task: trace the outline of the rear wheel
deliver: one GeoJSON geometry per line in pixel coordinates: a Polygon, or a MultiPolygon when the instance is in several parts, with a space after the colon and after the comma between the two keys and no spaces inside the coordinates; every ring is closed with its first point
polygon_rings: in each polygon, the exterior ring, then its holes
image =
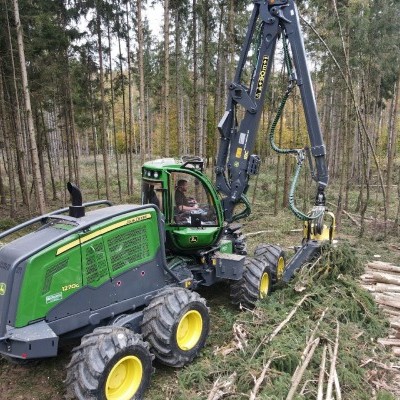
{"type": "Polygon", "coordinates": [[[259,244],[256,248],[254,252],[254,257],[261,260],[269,265],[270,270],[271,274],[272,284],[275,284],[281,280],[285,269],[286,263],[286,256],[284,251],[280,247],[276,245],[264,244],[259,244]]]}
{"type": "Polygon", "coordinates": [[[86,335],[82,338],[81,345],[73,349],[73,354],[67,370],[67,398],[77,398],[81,400],[121,400],[142,399],[144,391],[148,387],[152,371],[152,356],[149,350],[149,345],[141,340],[141,336],[124,327],[99,327],[90,334],[86,335]]]}
{"type": "Polygon", "coordinates": [[[160,362],[167,365],[175,367],[181,367],[192,361],[199,353],[204,346],[209,332],[209,315],[205,300],[197,293],[181,288],[172,288],[163,292],[151,301],[149,305],[144,311],[144,315],[142,325],[142,332],[145,339],[151,344],[152,351],[160,362]]]}
{"type": "Polygon", "coordinates": [[[247,257],[244,266],[243,277],[238,281],[231,284],[231,299],[233,304],[237,305],[241,305],[247,308],[253,308],[258,300],[265,298],[270,294],[272,281],[269,265],[261,259],[247,257]]]}

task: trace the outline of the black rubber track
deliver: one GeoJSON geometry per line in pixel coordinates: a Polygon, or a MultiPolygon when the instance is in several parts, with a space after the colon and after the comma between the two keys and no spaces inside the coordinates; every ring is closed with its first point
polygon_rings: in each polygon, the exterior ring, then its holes
{"type": "Polygon", "coordinates": [[[151,350],[160,362],[169,366],[176,367],[181,367],[191,362],[199,353],[204,346],[208,336],[210,323],[208,309],[205,301],[197,292],[193,292],[183,288],[169,288],[153,299],[144,311],[144,316],[142,324],[142,331],[144,339],[150,343],[151,350]],[[202,318],[203,324],[201,335],[196,345],[191,350],[183,350],[177,345],[176,334],[177,328],[182,317],[190,310],[195,310],[199,312],[202,318]]]}
{"type": "Polygon", "coordinates": [[[264,273],[269,273],[270,283],[268,290],[269,295],[271,288],[271,275],[268,264],[261,259],[246,257],[245,262],[243,276],[240,280],[231,284],[231,292],[230,294],[232,303],[239,306],[240,305],[250,309],[254,308],[255,304],[260,298],[260,286],[262,277],[264,273]]]}
{"type": "Polygon", "coordinates": [[[66,399],[92,400],[106,400],[105,389],[105,384],[108,376],[113,366],[122,358],[131,355],[138,357],[142,363],[143,369],[143,379],[136,393],[131,399],[138,400],[143,399],[143,393],[149,385],[152,372],[153,372],[152,361],[154,357],[149,350],[149,344],[143,341],[140,335],[135,333],[124,327],[111,326],[97,328],[91,333],[84,336],[81,341],[80,345],[72,350],[72,357],[67,369],[67,376],[66,380],[67,392],[66,399]]]}
{"type": "Polygon", "coordinates": [[[278,262],[282,256],[285,261],[286,266],[286,256],[284,251],[279,246],[275,245],[267,244],[263,243],[256,246],[254,253],[254,257],[262,260],[268,264],[270,269],[271,273],[272,284],[276,284],[283,276],[278,276],[277,272],[278,262]]]}

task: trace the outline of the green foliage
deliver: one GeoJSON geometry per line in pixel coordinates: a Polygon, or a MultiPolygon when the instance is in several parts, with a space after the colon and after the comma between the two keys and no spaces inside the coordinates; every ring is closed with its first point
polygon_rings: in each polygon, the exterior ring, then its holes
{"type": "MultiPolygon", "coordinates": [[[[236,380],[229,397],[233,399],[241,399],[254,388],[254,377],[258,377],[267,361],[273,360],[257,399],[280,399],[285,398],[290,386],[291,377],[299,363],[302,352],[311,333],[325,309],[326,314],[322,320],[316,335],[322,340],[308,367],[302,382],[309,380],[305,394],[295,398],[314,399],[321,361],[323,344],[334,343],[338,323],[340,332],[337,370],[344,398],[351,399],[371,399],[373,389],[367,384],[370,371],[369,365],[362,366],[364,362],[379,353],[384,356],[383,350],[375,345],[376,338],[383,336],[387,333],[388,325],[369,294],[358,286],[356,279],[360,271],[361,261],[347,244],[336,248],[325,248],[319,260],[310,266],[305,267],[288,287],[276,291],[265,301],[260,302],[258,307],[252,312],[246,312],[240,315],[237,322],[247,337],[247,343],[242,350],[234,347],[237,342],[231,332],[226,339],[224,348],[232,347],[233,351],[223,356],[220,349],[205,349],[206,355],[178,373],[178,386],[174,391],[174,398],[198,398],[205,399],[217,379],[227,379],[233,372],[237,372],[236,380]],[[308,297],[276,337],[270,343],[268,338],[304,295],[308,297]]],[[[227,309],[222,309],[216,318],[228,321],[227,309]]],[[[393,398],[383,391],[378,398],[385,399],[393,398]]],[[[223,330],[212,325],[218,334],[223,330]]]]}

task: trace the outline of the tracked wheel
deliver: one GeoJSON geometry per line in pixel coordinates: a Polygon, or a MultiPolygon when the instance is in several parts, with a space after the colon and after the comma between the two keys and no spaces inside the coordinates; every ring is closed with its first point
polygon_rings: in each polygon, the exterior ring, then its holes
{"type": "Polygon", "coordinates": [[[208,309],[205,300],[197,293],[181,288],[170,288],[153,299],[144,311],[144,316],[142,324],[142,332],[145,340],[149,342],[152,350],[158,360],[164,364],[174,367],[181,367],[192,361],[199,353],[204,346],[208,335],[210,322],[208,309]]]}
{"type": "Polygon", "coordinates": [[[271,272],[268,264],[261,259],[247,257],[245,261],[243,276],[240,280],[231,284],[231,299],[233,304],[243,306],[250,309],[254,308],[256,302],[261,299],[265,298],[270,294],[272,282],[271,272]]]}
{"type": "Polygon", "coordinates": [[[83,400],[138,400],[143,398],[143,393],[149,385],[152,372],[152,359],[154,358],[149,351],[149,345],[142,340],[141,336],[125,328],[110,326],[95,329],[91,334],[86,335],[82,338],[80,346],[73,349],[71,361],[67,368],[67,398],[83,400]]]}
{"type": "Polygon", "coordinates": [[[284,251],[280,247],[276,245],[264,244],[259,244],[256,248],[254,252],[254,257],[261,260],[269,265],[270,270],[271,274],[272,284],[275,284],[281,280],[286,266],[286,256],[284,251]]]}

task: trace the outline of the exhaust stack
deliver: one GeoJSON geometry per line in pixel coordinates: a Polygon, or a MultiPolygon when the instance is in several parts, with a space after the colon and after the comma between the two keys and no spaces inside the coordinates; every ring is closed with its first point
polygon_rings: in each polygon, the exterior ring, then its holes
{"type": "Polygon", "coordinates": [[[71,196],[72,204],[69,208],[69,216],[77,218],[81,218],[81,217],[85,216],[85,208],[82,204],[82,194],[79,188],[74,184],[70,182],[67,183],[67,188],[71,196]]]}

